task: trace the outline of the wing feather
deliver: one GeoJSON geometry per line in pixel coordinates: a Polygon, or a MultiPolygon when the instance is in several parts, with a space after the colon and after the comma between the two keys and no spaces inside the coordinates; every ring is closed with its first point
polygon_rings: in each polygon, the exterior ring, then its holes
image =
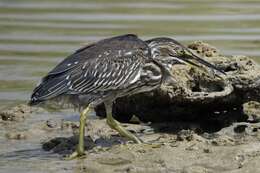
{"type": "Polygon", "coordinates": [[[31,97],[30,105],[36,104],[39,102],[47,100],[62,94],[87,94],[92,92],[107,91],[118,89],[122,89],[128,85],[127,82],[131,79],[137,78],[137,72],[141,68],[145,61],[150,60],[150,52],[146,43],[138,38],[137,36],[129,34],[130,35],[125,35],[103,40],[94,44],[90,45],[75,52],[59,64],[44,77],[40,85],[36,87],[31,97]]]}
{"type": "MultiPolygon", "coordinates": [[[[103,63],[106,65],[100,65],[98,69],[94,67],[89,67],[88,70],[88,75],[84,77],[80,77],[74,76],[76,81],[77,80],[78,80],[76,85],[72,84],[72,90],[73,92],[84,93],[90,93],[94,91],[98,92],[101,91],[106,91],[118,89],[123,89],[125,86],[125,82],[132,78],[135,73],[135,71],[141,68],[142,66],[142,62],[141,58],[134,59],[128,55],[129,56],[119,57],[124,60],[122,62],[124,63],[113,62],[109,62],[103,63]],[[99,72],[99,73],[95,75],[96,70],[100,71],[99,72]],[[124,64],[128,62],[129,66],[124,64]],[[94,80],[89,80],[89,79],[93,79],[94,80]]],[[[74,82],[72,81],[72,83],[76,83],[74,82]]]]}

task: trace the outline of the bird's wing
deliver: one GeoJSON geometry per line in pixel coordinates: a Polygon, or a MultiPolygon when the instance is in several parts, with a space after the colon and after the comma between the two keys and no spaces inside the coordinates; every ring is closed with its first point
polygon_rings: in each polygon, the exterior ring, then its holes
{"type": "Polygon", "coordinates": [[[102,59],[96,59],[92,62],[86,61],[80,70],[73,71],[73,73],[68,81],[70,84],[69,91],[79,93],[89,93],[94,92],[114,90],[118,90],[126,88],[129,84],[135,80],[135,76],[139,76],[141,68],[143,64],[142,54],[136,51],[134,53],[132,50],[132,53],[128,55],[121,55],[120,57],[114,58],[114,57],[102,59]]]}
{"type": "Polygon", "coordinates": [[[88,93],[98,91],[106,91],[116,89],[121,89],[127,86],[129,81],[130,82],[137,79],[136,78],[144,61],[149,61],[150,53],[147,44],[134,35],[125,35],[116,37],[106,39],[81,49],[67,58],[59,64],[51,71],[43,79],[39,86],[34,91],[31,98],[31,102],[42,101],[49,99],[64,93],[71,94],[88,93]]]}
{"type": "Polygon", "coordinates": [[[102,57],[107,54],[111,51],[113,51],[111,55],[117,55],[117,51],[121,50],[121,52],[126,51],[132,51],[137,48],[146,48],[146,43],[141,40],[135,35],[131,34],[126,34],[128,35],[123,35],[106,39],[100,41],[86,46],[79,49],[65,59],[60,63],[52,70],[48,73],[48,77],[49,76],[65,72],[66,71],[74,68],[78,66],[78,63],[80,63],[84,62],[89,59],[93,59],[102,57]],[[101,57],[96,57],[99,56],[101,57]]]}

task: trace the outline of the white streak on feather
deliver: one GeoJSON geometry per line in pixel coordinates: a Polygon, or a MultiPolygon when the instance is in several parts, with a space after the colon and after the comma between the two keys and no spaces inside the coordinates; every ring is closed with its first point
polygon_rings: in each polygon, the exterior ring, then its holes
{"type": "Polygon", "coordinates": [[[71,83],[71,82],[70,80],[67,84],[68,87],[71,83]]]}
{"type": "Polygon", "coordinates": [[[132,52],[126,52],[124,55],[126,56],[131,55],[132,55],[132,52]]]}
{"type": "Polygon", "coordinates": [[[84,75],[84,77],[87,77],[88,73],[88,71],[86,71],[84,75]]]}
{"type": "Polygon", "coordinates": [[[86,67],[88,63],[84,63],[83,68],[82,66],[83,71],[86,67]]]}
{"type": "Polygon", "coordinates": [[[97,69],[93,74],[93,76],[95,76],[96,78],[97,73],[97,69]]]}
{"type": "Polygon", "coordinates": [[[105,77],[109,77],[111,75],[112,71],[109,71],[111,72],[107,73],[105,77]]]}
{"type": "Polygon", "coordinates": [[[136,68],[138,64],[134,64],[134,66],[133,64],[131,68],[132,70],[127,71],[129,70],[125,71],[125,76],[124,80],[121,81],[120,85],[125,83],[126,80],[129,80],[129,77],[133,74],[135,73],[136,68]]]}
{"type": "Polygon", "coordinates": [[[139,70],[137,74],[134,78],[135,79],[133,79],[128,83],[132,84],[139,80],[141,75],[141,70],[139,70]]]}
{"type": "Polygon", "coordinates": [[[95,70],[98,69],[99,63],[96,63],[94,67],[95,70]]]}

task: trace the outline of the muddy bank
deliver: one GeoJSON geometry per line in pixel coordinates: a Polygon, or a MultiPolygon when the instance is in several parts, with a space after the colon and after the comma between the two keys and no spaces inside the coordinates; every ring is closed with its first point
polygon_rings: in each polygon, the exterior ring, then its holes
{"type": "MultiPolygon", "coordinates": [[[[54,113],[45,111],[41,109],[37,109],[31,112],[31,108],[24,105],[18,107],[23,109],[22,113],[25,118],[15,122],[16,116],[21,116],[15,110],[12,119],[2,119],[1,123],[0,166],[2,171],[7,172],[97,172],[103,173],[122,172],[140,173],[151,172],[157,173],[160,172],[194,173],[215,172],[260,172],[260,123],[254,118],[259,117],[259,113],[258,109],[259,103],[255,102],[251,102],[244,105],[244,109],[250,119],[246,122],[234,122],[228,126],[223,125],[221,129],[214,132],[208,132],[203,122],[185,121],[181,121],[146,124],[142,123],[134,124],[125,124],[126,128],[137,135],[147,143],[143,144],[135,144],[122,138],[113,130],[108,127],[104,119],[98,119],[92,118],[87,121],[86,138],[85,136],[87,154],[84,158],[76,160],[68,161],[63,160],[64,156],[70,153],[74,150],[77,143],[78,127],[78,117],[70,112],[54,113]]],[[[8,109],[10,111],[18,109],[17,107],[8,109]]],[[[225,120],[219,119],[214,123],[220,122],[225,120]]]]}

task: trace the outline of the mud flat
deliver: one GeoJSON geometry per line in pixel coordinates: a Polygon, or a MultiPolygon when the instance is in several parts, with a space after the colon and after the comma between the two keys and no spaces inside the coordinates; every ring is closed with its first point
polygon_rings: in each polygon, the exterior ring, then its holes
{"type": "MultiPolygon", "coordinates": [[[[159,172],[183,172],[187,173],[218,172],[259,172],[260,168],[259,164],[260,160],[260,123],[240,122],[236,122],[215,132],[207,132],[203,128],[203,123],[190,121],[183,122],[183,121],[176,122],[144,124],[125,124],[126,128],[135,133],[147,143],[145,144],[134,144],[121,138],[118,134],[107,126],[104,119],[96,119],[92,118],[87,121],[87,134],[85,138],[87,154],[85,158],[69,161],[63,160],[63,157],[73,151],[77,142],[77,132],[78,124],[76,116],[68,112],[58,114],[48,113],[42,110],[35,110],[37,113],[25,111],[23,120],[1,121],[0,167],[3,172],[98,172],[159,172]]],[[[28,108],[23,104],[22,108],[26,110],[32,108],[28,108]]],[[[21,116],[16,112],[15,116],[21,116]]]]}
{"type": "Polygon", "coordinates": [[[98,117],[91,116],[87,121],[86,136],[86,146],[87,153],[84,158],[70,161],[63,160],[64,156],[72,152],[77,144],[78,126],[78,114],[71,111],[55,112],[47,111],[41,108],[32,108],[25,105],[19,105],[0,111],[0,172],[53,172],[57,173],[66,172],[93,172],[108,173],[112,172],[141,173],[175,172],[180,173],[199,173],[230,172],[235,173],[254,172],[260,172],[260,113],[259,109],[260,105],[259,101],[260,69],[254,61],[247,57],[243,56],[227,57],[221,56],[215,48],[204,43],[198,42],[190,45],[191,49],[204,56],[208,60],[217,65],[227,73],[225,79],[212,78],[191,68],[178,65],[173,70],[174,75],[178,73],[180,86],[164,86],[155,92],[120,99],[114,104],[116,118],[125,122],[125,127],[145,141],[145,144],[135,144],[121,137],[107,126],[102,116],[104,116],[102,105],[97,110],[98,117]]]}

